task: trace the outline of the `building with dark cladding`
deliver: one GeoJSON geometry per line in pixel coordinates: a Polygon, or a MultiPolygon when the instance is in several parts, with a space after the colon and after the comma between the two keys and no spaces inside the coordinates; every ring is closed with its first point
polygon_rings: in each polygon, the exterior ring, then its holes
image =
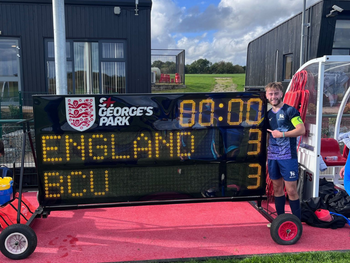
{"type": "MultiPolygon", "coordinates": [[[[246,79],[245,83],[246,89],[253,88],[263,87],[268,83],[274,81],[281,81],[286,88],[291,79],[300,66],[302,19],[302,13],[299,13],[256,39],[249,43],[247,52],[246,79]]],[[[350,55],[350,0],[339,1],[329,0],[323,0],[309,7],[305,12],[304,35],[303,39],[304,53],[303,62],[326,55],[350,55]]]]}
{"type": "MultiPolygon", "coordinates": [[[[67,82],[69,94],[120,93],[151,93],[151,76],[150,72],[151,58],[151,0],[139,0],[137,5],[135,0],[65,0],[65,20],[67,59],[67,82]]],[[[56,87],[55,79],[53,13],[52,0],[0,0],[0,83],[2,104],[18,104],[22,96],[24,105],[31,105],[31,94],[55,93],[56,87]]]]}

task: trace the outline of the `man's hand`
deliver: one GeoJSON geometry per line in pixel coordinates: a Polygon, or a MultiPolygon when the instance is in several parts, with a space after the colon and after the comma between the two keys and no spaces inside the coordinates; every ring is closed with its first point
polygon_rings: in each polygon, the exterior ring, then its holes
{"type": "Polygon", "coordinates": [[[273,137],[274,138],[282,138],[283,137],[283,133],[277,130],[273,130],[273,131],[269,129],[267,129],[268,133],[269,131],[273,137]]]}
{"type": "Polygon", "coordinates": [[[341,178],[344,178],[345,168],[345,166],[343,166],[340,171],[339,174],[341,178]]]}

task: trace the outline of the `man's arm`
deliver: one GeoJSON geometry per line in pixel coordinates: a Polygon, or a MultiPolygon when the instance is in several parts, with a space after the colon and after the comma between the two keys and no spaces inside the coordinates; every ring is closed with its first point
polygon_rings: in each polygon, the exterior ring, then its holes
{"type": "Polygon", "coordinates": [[[303,123],[298,123],[300,124],[296,125],[294,130],[288,131],[284,133],[284,137],[297,137],[305,134],[305,127],[303,123]]]}
{"type": "Polygon", "coordinates": [[[294,127],[296,128],[290,131],[282,132],[281,132],[277,130],[273,130],[267,129],[267,131],[269,131],[274,138],[291,137],[297,137],[305,134],[305,127],[303,123],[300,123],[294,127]]]}

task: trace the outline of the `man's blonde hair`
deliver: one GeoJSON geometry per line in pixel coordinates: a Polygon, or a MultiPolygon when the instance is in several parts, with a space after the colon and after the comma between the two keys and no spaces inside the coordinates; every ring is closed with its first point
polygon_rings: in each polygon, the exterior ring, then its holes
{"type": "Polygon", "coordinates": [[[265,91],[269,89],[278,89],[283,92],[283,87],[281,82],[272,82],[268,83],[265,87],[265,91]]]}

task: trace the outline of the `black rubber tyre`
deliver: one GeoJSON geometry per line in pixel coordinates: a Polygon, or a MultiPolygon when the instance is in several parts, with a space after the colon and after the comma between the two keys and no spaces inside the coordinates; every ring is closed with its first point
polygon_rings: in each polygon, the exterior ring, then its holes
{"type": "Polygon", "coordinates": [[[4,256],[10,259],[17,260],[26,258],[32,254],[36,248],[37,244],[37,237],[33,229],[26,225],[20,224],[16,224],[6,227],[0,234],[0,250],[4,256]]]}
{"type": "Polygon", "coordinates": [[[277,217],[277,218],[273,220],[270,230],[270,234],[273,240],[277,243],[281,245],[291,245],[296,243],[300,238],[302,234],[302,230],[303,230],[301,222],[298,217],[292,214],[282,214],[277,217]]]}

